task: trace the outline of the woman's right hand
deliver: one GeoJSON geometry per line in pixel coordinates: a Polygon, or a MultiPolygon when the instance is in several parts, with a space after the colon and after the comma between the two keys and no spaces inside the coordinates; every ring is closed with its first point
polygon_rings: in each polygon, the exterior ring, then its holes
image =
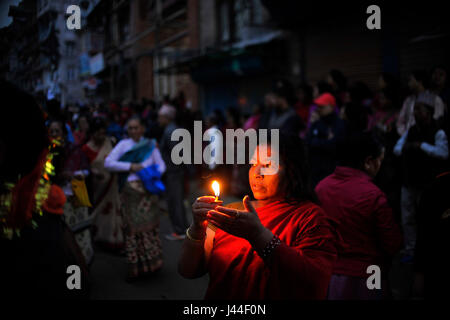
{"type": "Polygon", "coordinates": [[[193,218],[193,223],[192,228],[196,230],[191,231],[204,232],[207,224],[206,222],[207,216],[208,211],[213,210],[219,205],[220,205],[224,202],[220,200],[215,201],[215,196],[203,196],[196,199],[192,206],[193,218]]]}
{"type": "Polygon", "coordinates": [[[135,173],[143,169],[143,166],[139,163],[132,163],[130,169],[131,172],[134,173],[135,173]]]}

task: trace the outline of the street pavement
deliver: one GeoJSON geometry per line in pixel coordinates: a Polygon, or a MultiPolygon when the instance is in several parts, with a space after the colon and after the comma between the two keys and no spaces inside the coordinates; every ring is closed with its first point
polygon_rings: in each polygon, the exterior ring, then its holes
{"type": "MultiPolygon", "coordinates": [[[[172,232],[169,218],[166,210],[163,210],[160,223],[160,237],[162,242],[163,252],[163,268],[154,274],[131,283],[125,281],[127,273],[126,258],[124,255],[114,254],[96,247],[94,259],[90,267],[91,289],[91,299],[138,300],[146,299],[157,300],[178,300],[182,299],[191,300],[203,299],[206,292],[209,279],[207,275],[197,279],[185,279],[178,274],[177,269],[177,263],[181,252],[182,240],[172,241],[165,239],[165,235],[172,232]]],[[[196,198],[202,195],[212,195],[212,190],[202,190],[195,181],[190,184],[191,191],[185,202],[189,224],[192,220],[191,205],[196,198]]],[[[221,196],[225,203],[229,203],[240,200],[233,197],[221,196]]],[[[166,207],[163,201],[162,206],[166,207]]]]}
{"type": "Polygon", "coordinates": [[[177,300],[182,299],[195,300],[203,298],[208,284],[208,275],[204,276],[198,279],[191,280],[182,278],[177,271],[177,261],[181,251],[182,241],[170,241],[165,239],[164,235],[171,232],[170,222],[166,213],[161,217],[161,223],[160,227],[163,250],[163,259],[164,263],[162,269],[153,275],[136,281],[131,283],[126,282],[127,269],[125,256],[114,254],[97,249],[94,260],[91,266],[92,289],[91,294],[91,299],[138,300],[146,299],[157,300],[177,300]]]}

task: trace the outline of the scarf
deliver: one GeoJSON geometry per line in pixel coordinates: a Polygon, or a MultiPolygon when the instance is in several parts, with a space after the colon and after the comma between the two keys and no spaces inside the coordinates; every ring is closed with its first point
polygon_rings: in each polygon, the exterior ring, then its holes
{"type": "MultiPolygon", "coordinates": [[[[151,154],[156,145],[154,138],[151,140],[147,139],[143,139],[137,143],[128,151],[120,157],[119,161],[126,162],[136,163],[140,163],[146,160],[151,154]]],[[[119,188],[119,192],[123,187],[129,174],[128,171],[124,173],[120,173],[118,178],[119,188]]]]}

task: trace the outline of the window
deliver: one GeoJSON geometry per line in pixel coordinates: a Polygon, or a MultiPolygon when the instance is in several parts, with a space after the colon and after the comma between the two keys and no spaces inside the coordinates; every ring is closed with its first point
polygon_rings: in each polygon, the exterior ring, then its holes
{"type": "Polygon", "coordinates": [[[130,35],[130,9],[128,4],[127,6],[125,6],[119,10],[118,20],[119,28],[119,38],[120,42],[123,42],[129,39],[130,35]]]}
{"type": "Polygon", "coordinates": [[[219,33],[218,38],[219,42],[223,43],[239,41],[246,38],[245,32],[247,27],[251,26],[251,25],[255,19],[255,15],[260,13],[256,12],[254,7],[260,5],[260,4],[250,0],[222,0],[218,2],[217,12],[219,33]]]}
{"type": "Polygon", "coordinates": [[[250,25],[251,21],[251,5],[246,1],[235,1],[233,10],[234,22],[234,30],[236,31],[234,36],[235,40],[241,40],[245,38],[245,36],[243,33],[246,27],[250,25]]]}
{"type": "Polygon", "coordinates": [[[263,6],[259,0],[253,0],[252,7],[252,25],[254,25],[259,26],[263,24],[266,18],[265,15],[264,11],[263,6]]]}
{"type": "Polygon", "coordinates": [[[231,32],[230,15],[230,6],[228,1],[221,1],[219,7],[219,38],[220,42],[227,42],[231,40],[230,37],[231,32]]]}
{"type": "Polygon", "coordinates": [[[156,10],[155,9],[156,1],[154,0],[139,0],[139,11],[141,20],[148,20],[151,15],[152,11],[156,10]]]}

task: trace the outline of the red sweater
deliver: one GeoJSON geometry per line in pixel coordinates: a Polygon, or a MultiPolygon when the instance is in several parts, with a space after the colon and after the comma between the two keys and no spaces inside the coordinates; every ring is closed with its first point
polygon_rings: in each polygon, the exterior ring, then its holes
{"type": "Polygon", "coordinates": [[[325,299],[334,261],[336,257],[335,238],[333,230],[320,207],[310,202],[306,202],[295,206],[277,201],[256,209],[262,224],[280,237],[282,244],[275,249],[272,255],[270,264],[266,264],[253,249],[247,240],[233,236],[217,228],[214,240],[214,245],[208,266],[210,278],[210,282],[205,299],[325,299]]]}
{"type": "Polygon", "coordinates": [[[337,223],[337,228],[343,241],[338,248],[338,258],[333,273],[359,277],[367,277],[366,269],[370,265],[379,265],[382,271],[388,271],[382,267],[385,261],[401,249],[403,242],[400,229],[394,220],[393,213],[387,202],[385,194],[371,182],[371,178],[363,171],[347,167],[337,167],[334,173],[322,180],[317,186],[315,190],[323,208],[326,214],[337,223]]]}

